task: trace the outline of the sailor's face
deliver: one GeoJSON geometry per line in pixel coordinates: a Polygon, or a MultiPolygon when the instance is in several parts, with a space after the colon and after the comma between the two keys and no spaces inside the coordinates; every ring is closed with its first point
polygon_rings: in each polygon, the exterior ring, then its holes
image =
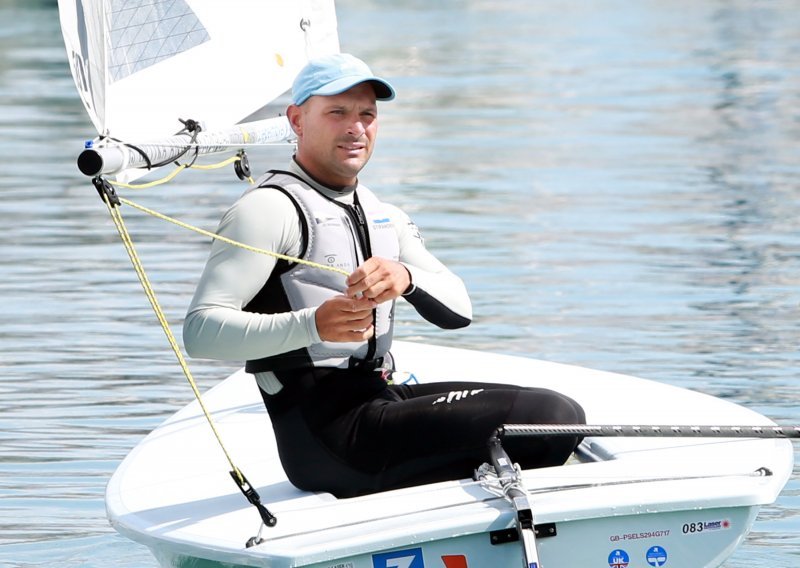
{"type": "Polygon", "coordinates": [[[333,186],[344,186],[356,183],[358,174],[370,159],[378,128],[376,96],[373,87],[368,83],[362,83],[338,95],[326,96],[312,96],[289,117],[298,138],[297,160],[309,173],[321,182],[333,186]]]}

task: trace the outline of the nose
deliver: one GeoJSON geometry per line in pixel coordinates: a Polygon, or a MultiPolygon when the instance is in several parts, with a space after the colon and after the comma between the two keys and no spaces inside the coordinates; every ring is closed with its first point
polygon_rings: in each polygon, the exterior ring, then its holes
{"type": "Polygon", "coordinates": [[[353,136],[359,138],[366,132],[366,127],[361,119],[357,119],[350,122],[347,131],[348,134],[353,136]]]}

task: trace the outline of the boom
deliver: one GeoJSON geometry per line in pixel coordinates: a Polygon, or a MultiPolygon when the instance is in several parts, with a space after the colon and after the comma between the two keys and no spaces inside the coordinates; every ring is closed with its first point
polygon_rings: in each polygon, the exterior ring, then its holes
{"type": "Polygon", "coordinates": [[[79,155],[77,162],[79,170],[88,177],[116,174],[132,169],[146,169],[174,161],[187,154],[191,156],[223,152],[238,146],[272,144],[286,142],[292,139],[293,133],[286,117],[277,117],[242,124],[223,130],[208,132],[201,131],[193,133],[188,132],[136,145],[127,144],[107,138],[101,139],[99,144],[87,143],[87,148],[79,155]]]}

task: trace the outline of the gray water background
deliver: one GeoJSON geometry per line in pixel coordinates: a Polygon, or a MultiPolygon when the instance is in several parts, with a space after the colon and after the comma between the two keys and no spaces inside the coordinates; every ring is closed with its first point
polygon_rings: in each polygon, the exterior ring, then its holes
{"type": "MultiPolygon", "coordinates": [[[[636,375],[696,389],[740,403],[785,424],[800,424],[799,366],[800,202],[800,2],[784,0],[416,1],[343,0],[337,3],[342,47],[361,56],[397,86],[398,100],[383,104],[378,152],[361,178],[383,196],[408,210],[422,229],[430,248],[464,278],[474,299],[475,323],[463,331],[441,333],[403,309],[399,338],[525,355],[636,375]]],[[[0,567],[155,567],[146,549],[116,534],[104,518],[103,488],[118,463],[144,435],[193,397],[140,290],[103,205],[74,165],[84,139],[94,136],[70,78],[54,1],[0,0],[0,519],[0,567]]],[[[125,215],[157,292],[176,333],[207,252],[207,240],[125,208],[125,215]]],[[[764,508],[751,535],[725,567],[796,568],[800,563],[800,478],[796,472],[775,504],[764,508]]],[[[230,171],[182,174],[171,185],[127,197],[211,230],[223,210],[243,189],[230,171]]],[[[210,387],[238,365],[194,360],[192,368],[202,388],[210,387]]],[[[287,147],[250,152],[256,170],[285,163],[287,147]]],[[[624,422],[625,395],[617,403],[624,422]]]]}

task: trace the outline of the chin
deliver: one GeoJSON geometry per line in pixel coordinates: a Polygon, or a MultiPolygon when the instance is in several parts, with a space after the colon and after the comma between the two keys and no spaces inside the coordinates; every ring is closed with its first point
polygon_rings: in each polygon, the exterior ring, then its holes
{"type": "Polygon", "coordinates": [[[366,165],[367,161],[359,159],[360,160],[348,160],[343,163],[341,169],[342,174],[347,177],[355,178],[359,173],[366,165]]]}

